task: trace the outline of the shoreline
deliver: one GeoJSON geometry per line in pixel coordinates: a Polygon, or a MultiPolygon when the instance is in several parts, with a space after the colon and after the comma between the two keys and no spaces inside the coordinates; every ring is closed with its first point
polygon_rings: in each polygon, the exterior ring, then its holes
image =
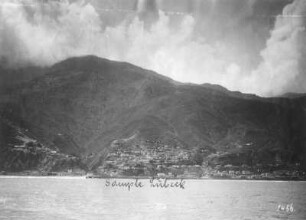
{"type": "Polygon", "coordinates": [[[195,180],[206,181],[204,180],[213,181],[242,181],[261,182],[259,181],[266,182],[306,182],[306,179],[249,179],[229,178],[192,178],[188,177],[172,178],[174,177],[169,178],[165,177],[161,178],[157,177],[135,177],[137,176],[129,177],[89,177],[85,175],[83,176],[54,176],[34,175],[0,175],[0,179],[15,179],[19,178],[40,179],[100,179],[105,180],[116,179],[129,180],[133,179],[144,180],[158,179],[177,180],[182,180],[180,179],[189,180],[195,180]]]}
{"type": "Polygon", "coordinates": [[[23,178],[29,178],[36,179],[34,178],[41,179],[86,179],[86,176],[46,176],[40,175],[42,176],[34,175],[0,175],[0,179],[4,179],[8,178],[6,179],[23,178]]]}

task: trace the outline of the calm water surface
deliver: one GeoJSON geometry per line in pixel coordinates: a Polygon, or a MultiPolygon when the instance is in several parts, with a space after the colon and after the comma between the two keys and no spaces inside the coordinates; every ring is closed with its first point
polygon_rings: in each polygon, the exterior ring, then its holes
{"type": "Polygon", "coordinates": [[[96,220],[119,219],[202,219],[231,219],[235,220],[244,219],[296,219],[301,220],[306,219],[306,182],[285,182],[251,181],[211,180],[186,180],[185,189],[158,189],[149,187],[149,180],[142,180],[146,187],[140,188],[133,188],[129,191],[125,188],[110,188],[105,186],[105,180],[99,179],[53,178],[4,178],[0,177],[0,219],[14,219],[22,220],[45,219],[49,220],[64,219],[96,220]],[[278,211],[278,205],[293,204],[294,212],[278,211]]]}

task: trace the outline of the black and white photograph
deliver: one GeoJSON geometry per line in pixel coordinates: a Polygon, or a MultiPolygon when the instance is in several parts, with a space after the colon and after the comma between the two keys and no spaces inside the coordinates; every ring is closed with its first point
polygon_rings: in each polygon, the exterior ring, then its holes
{"type": "Polygon", "coordinates": [[[0,220],[255,220],[306,220],[306,0],[0,0],[0,220]]]}

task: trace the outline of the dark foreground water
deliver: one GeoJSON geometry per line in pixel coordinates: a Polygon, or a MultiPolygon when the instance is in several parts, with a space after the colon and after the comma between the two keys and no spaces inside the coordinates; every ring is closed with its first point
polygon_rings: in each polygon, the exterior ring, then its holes
{"type": "Polygon", "coordinates": [[[185,189],[175,188],[161,189],[151,188],[148,180],[142,180],[144,187],[140,188],[133,188],[129,191],[126,187],[121,188],[115,187],[105,187],[106,180],[98,179],[52,178],[0,178],[0,219],[32,220],[39,219],[48,219],[52,220],[61,219],[78,219],[82,220],[101,219],[180,219],[184,220],[193,219],[231,219],[235,220],[244,219],[296,219],[301,220],[306,219],[306,182],[284,182],[250,181],[212,180],[186,180],[185,189]]]}

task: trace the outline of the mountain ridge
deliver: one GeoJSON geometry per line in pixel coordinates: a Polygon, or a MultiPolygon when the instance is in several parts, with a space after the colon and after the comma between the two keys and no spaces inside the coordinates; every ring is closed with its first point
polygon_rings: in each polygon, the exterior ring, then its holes
{"type": "Polygon", "coordinates": [[[104,169],[109,156],[116,147],[114,140],[127,148],[135,150],[135,146],[143,147],[142,151],[148,152],[158,145],[169,147],[169,153],[173,147],[189,155],[189,162],[200,161],[211,164],[213,166],[230,164],[240,166],[244,164],[251,167],[257,164],[276,164],[284,166],[297,164],[304,169],[306,165],[305,137],[306,123],[305,109],[306,103],[304,96],[293,99],[285,98],[263,98],[253,95],[230,91],[222,87],[208,84],[201,85],[178,83],[171,79],[151,71],[140,68],[131,64],[113,61],[92,56],[84,56],[65,60],[41,71],[36,77],[11,88],[10,92],[1,95],[7,97],[0,104],[1,117],[29,130],[40,142],[65,154],[80,157],[89,170],[104,169]],[[195,156],[200,153],[200,158],[195,156]]]}

